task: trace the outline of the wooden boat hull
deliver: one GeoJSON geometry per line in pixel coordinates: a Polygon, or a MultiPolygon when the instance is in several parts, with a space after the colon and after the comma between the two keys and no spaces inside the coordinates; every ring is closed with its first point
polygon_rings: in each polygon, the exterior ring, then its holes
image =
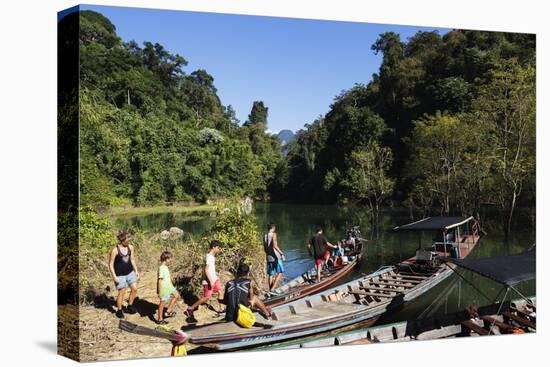
{"type": "MultiPolygon", "coordinates": [[[[362,255],[358,254],[350,262],[335,269],[335,271],[330,276],[318,283],[308,284],[298,284],[294,287],[289,287],[285,289],[286,284],[274,291],[280,294],[269,297],[270,298],[264,296],[263,301],[266,306],[273,307],[288,303],[305,297],[327,289],[350,273],[361,261],[362,255]]],[[[311,269],[288,282],[287,285],[295,282],[308,280],[307,279],[314,269],[311,269]]]]}
{"type": "MultiPolygon", "coordinates": [[[[292,339],[325,332],[369,321],[375,322],[383,313],[398,307],[419,296],[451,274],[443,271],[429,275],[429,280],[413,286],[395,297],[372,296],[370,305],[336,302],[332,303],[328,301],[330,295],[340,292],[350,292],[355,289],[360,289],[362,282],[366,283],[371,279],[393,275],[399,268],[393,267],[388,267],[362,278],[314,295],[273,308],[275,314],[289,310],[297,315],[311,307],[312,319],[299,322],[290,322],[285,324],[285,319],[273,321],[270,328],[261,328],[245,329],[236,327],[232,322],[227,332],[223,332],[219,326],[217,331],[215,326],[208,331],[208,327],[196,329],[190,336],[189,342],[198,345],[206,345],[219,350],[229,350],[245,348],[292,339]],[[332,311],[328,316],[316,317],[320,314],[315,315],[315,308],[321,306],[334,304],[332,311]]],[[[262,316],[258,314],[257,318],[261,320],[262,316]]]]}
{"type": "Polygon", "coordinates": [[[240,335],[237,337],[233,335],[225,337],[214,336],[210,339],[191,337],[189,342],[198,345],[203,345],[211,347],[217,350],[235,350],[245,348],[287,340],[325,332],[346,327],[353,324],[369,321],[371,325],[386,311],[382,306],[377,309],[367,310],[366,309],[349,316],[333,318],[305,325],[298,325],[291,327],[278,329],[274,328],[261,333],[255,332],[240,335]]]}
{"type": "MultiPolygon", "coordinates": [[[[246,329],[238,327],[234,322],[215,325],[205,325],[194,330],[190,335],[189,342],[198,345],[206,345],[219,350],[232,350],[251,347],[309,336],[372,320],[373,322],[384,313],[395,310],[422,295],[449,277],[453,273],[450,266],[443,264],[433,268],[418,264],[414,257],[405,262],[394,266],[385,267],[371,274],[338,286],[273,307],[273,320],[261,321],[262,326],[246,329]]],[[[474,247],[479,237],[474,235],[465,239],[459,246],[464,246],[466,256],[474,247]]],[[[262,315],[256,314],[257,320],[262,320],[262,315]]]]}
{"type": "MultiPolygon", "coordinates": [[[[343,345],[381,343],[388,342],[420,340],[431,340],[460,336],[481,335],[474,330],[490,330],[493,335],[500,333],[496,327],[488,328],[487,316],[471,320],[461,312],[450,314],[442,315],[422,320],[403,321],[389,324],[363,328],[325,336],[318,336],[261,347],[261,349],[294,349],[343,345]]],[[[508,312],[497,314],[500,304],[494,304],[478,308],[480,314],[488,315],[492,319],[502,322],[506,319],[508,312]]],[[[516,300],[511,302],[506,302],[501,311],[508,309],[510,305],[515,309],[522,309],[526,305],[526,300],[516,300]]],[[[537,299],[531,297],[530,301],[535,304],[537,299]]]]}

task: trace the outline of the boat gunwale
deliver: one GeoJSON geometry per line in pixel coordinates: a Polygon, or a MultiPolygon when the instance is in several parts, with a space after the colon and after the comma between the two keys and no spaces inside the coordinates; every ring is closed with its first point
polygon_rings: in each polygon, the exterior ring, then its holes
{"type": "MultiPolygon", "coordinates": [[[[358,264],[362,256],[359,254],[349,263],[340,267],[332,274],[319,283],[315,283],[305,287],[305,289],[295,296],[293,296],[296,291],[292,291],[290,287],[287,292],[278,295],[271,298],[265,299],[263,301],[266,306],[271,306],[275,307],[299,300],[314,294],[319,291],[323,291],[324,289],[340,279],[352,271],[354,267],[358,264]]],[[[289,282],[301,277],[310,272],[313,269],[310,269],[289,282]]]]}
{"type": "MultiPolygon", "coordinates": [[[[250,346],[277,341],[283,336],[287,339],[302,336],[296,331],[313,329],[317,332],[332,330],[367,320],[383,312],[391,311],[422,295],[450,276],[453,272],[453,266],[440,264],[435,271],[429,274],[427,278],[411,288],[404,290],[391,298],[369,305],[358,304],[358,308],[343,315],[331,315],[312,320],[306,320],[295,323],[283,324],[278,327],[276,325],[269,329],[258,330],[238,335],[234,332],[194,337],[189,334],[189,342],[198,345],[214,344],[215,349],[221,350],[237,348],[239,346],[227,347],[229,345],[242,344],[245,338],[260,338],[257,342],[249,341],[245,346],[250,346]],[[333,324],[337,323],[344,324],[327,328],[322,327],[328,323],[333,324]],[[392,306],[396,297],[402,297],[401,301],[392,306]],[[376,313],[371,316],[367,317],[371,311],[376,313]],[[292,337],[287,337],[287,332],[291,333],[292,337]],[[362,312],[368,315],[359,316],[362,312]],[[344,321],[352,321],[347,323],[344,321]]],[[[275,311],[280,307],[289,307],[300,302],[305,302],[312,297],[323,297],[343,289],[348,289],[348,286],[373,278],[380,276],[393,271],[397,273],[401,272],[399,264],[382,267],[372,273],[332,288],[273,307],[275,311]]],[[[477,245],[479,238],[474,241],[472,249],[477,245]]],[[[254,313],[259,316],[258,312],[254,313]]]]}
{"type": "MultiPolygon", "coordinates": [[[[294,323],[276,325],[269,329],[259,330],[241,334],[233,339],[243,339],[249,337],[259,337],[263,336],[267,337],[271,334],[277,334],[284,331],[290,331],[302,329],[304,325],[308,328],[316,328],[327,323],[337,322],[341,322],[350,318],[355,319],[359,315],[367,311],[373,311],[383,307],[385,312],[398,306],[396,305],[390,309],[386,308],[393,302],[394,298],[378,302],[372,305],[357,305],[357,309],[353,310],[341,315],[331,315],[313,320],[306,320],[294,323]]],[[[337,287],[276,307],[287,307],[298,302],[304,302],[310,297],[320,297],[325,296],[349,285],[356,283],[385,274],[398,268],[393,266],[341,285],[337,287]]],[[[447,273],[451,274],[450,269],[445,269],[431,275],[424,281],[407,290],[400,293],[405,301],[407,295],[421,291],[418,296],[426,291],[425,287],[435,281],[439,282],[448,276],[440,277],[439,274],[447,273]]],[[[225,340],[229,337],[236,336],[235,331],[230,333],[216,334],[208,336],[203,336],[193,337],[191,334],[189,341],[194,344],[206,344],[225,340]]],[[[403,304],[400,301],[399,306],[403,304]]]]}
{"type": "MultiPolygon", "coordinates": [[[[286,349],[284,348],[293,349],[310,348],[307,346],[303,346],[304,344],[317,342],[323,340],[329,340],[331,339],[336,340],[342,337],[356,334],[357,335],[365,334],[369,332],[397,327],[406,325],[412,320],[407,320],[403,321],[398,321],[386,324],[371,326],[355,330],[346,331],[332,335],[319,336],[301,340],[295,341],[288,341],[288,342],[273,346],[264,346],[259,349],[271,350],[286,349]]],[[[508,300],[510,306],[519,302],[526,302],[523,298],[508,300]]],[[[409,339],[398,338],[392,341],[408,341],[409,339]]],[[[528,297],[531,302],[535,302],[536,297],[532,296],[528,297]]],[[[327,344],[332,346],[349,344],[349,342],[339,344],[327,344]]],[[[362,338],[350,340],[354,341],[362,338]]],[[[487,307],[490,305],[485,305],[483,307],[487,307]]],[[[385,343],[390,341],[381,341],[385,343]]],[[[455,314],[459,312],[458,310],[457,312],[451,314],[455,314]]],[[[423,334],[421,333],[416,336],[423,334]]],[[[417,340],[415,339],[410,339],[411,340],[417,340]]],[[[489,316],[494,316],[497,314],[489,316]]]]}

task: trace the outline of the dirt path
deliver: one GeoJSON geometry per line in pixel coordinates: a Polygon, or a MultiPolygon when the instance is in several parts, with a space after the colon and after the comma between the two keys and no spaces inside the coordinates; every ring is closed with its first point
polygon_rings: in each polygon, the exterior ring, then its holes
{"type": "MultiPolygon", "coordinates": [[[[114,314],[113,301],[116,295],[116,291],[111,291],[112,300],[101,308],[92,306],[80,306],[80,319],[79,323],[80,335],[78,342],[74,340],[76,332],[64,337],[66,342],[75,346],[77,342],[80,346],[80,357],[82,361],[110,360],[153,357],[165,357],[170,355],[171,343],[161,339],[131,334],[118,329],[118,320],[114,314]]],[[[138,312],[133,315],[125,314],[125,319],[143,326],[154,328],[158,326],[155,322],[157,309],[159,300],[156,294],[156,272],[149,271],[142,274],[138,284],[138,298],[134,304],[138,312]]],[[[184,313],[187,305],[181,300],[175,305],[176,317],[167,319],[169,322],[168,326],[177,329],[188,325],[184,313]]],[[[202,306],[195,314],[199,324],[220,320],[220,317],[206,306],[202,306]]],[[[75,306],[60,306],[60,318],[66,312],[71,313],[70,307],[74,310],[75,306]]],[[[211,306],[218,307],[217,301],[211,301],[211,306]]],[[[188,350],[194,349],[192,345],[188,345],[188,350]]]]}

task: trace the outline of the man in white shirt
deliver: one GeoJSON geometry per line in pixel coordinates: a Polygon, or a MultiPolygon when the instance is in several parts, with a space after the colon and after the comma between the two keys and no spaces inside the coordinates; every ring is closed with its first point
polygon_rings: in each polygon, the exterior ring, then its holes
{"type": "Polygon", "coordinates": [[[199,306],[207,302],[214,293],[218,293],[218,300],[221,300],[221,294],[222,288],[220,280],[216,274],[215,261],[215,255],[221,251],[221,243],[217,240],[212,240],[210,243],[210,249],[205,258],[205,265],[203,269],[202,286],[203,284],[203,296],[191,306],[187,308],[186,314],[191,321],[195,321],[193,313],[199,306]]]}

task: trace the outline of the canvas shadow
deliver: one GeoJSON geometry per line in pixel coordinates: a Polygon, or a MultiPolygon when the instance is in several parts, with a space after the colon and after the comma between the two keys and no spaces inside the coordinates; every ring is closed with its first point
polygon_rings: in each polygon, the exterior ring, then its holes
{"type": "Polygon", "coordinates": [[[38,340],[40,341],[36,341],[36,345],[46,351],[55,354],[57,354],[57,343],[56,341],[46,340],[38,340]]]}

